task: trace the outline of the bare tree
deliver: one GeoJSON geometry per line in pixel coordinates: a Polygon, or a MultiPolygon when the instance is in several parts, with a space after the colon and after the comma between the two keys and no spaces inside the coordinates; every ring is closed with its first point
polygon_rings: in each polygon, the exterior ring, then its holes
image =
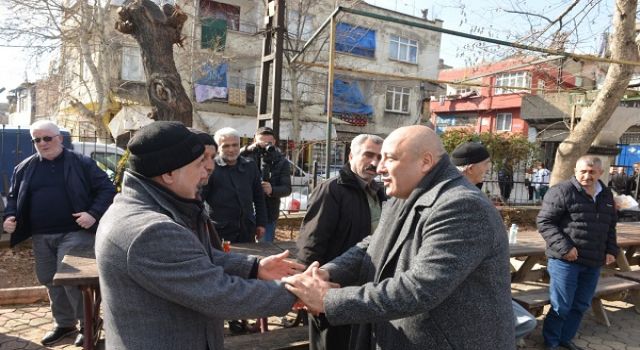
{"type": "Polygon", "coordinates": [[[110,76],[112,60],[112,49],[113,41],[108,40],[107,31],[109,24],[109,11],[112,3],[108,0],[82,0],[78,1],[62,0],[4,0],[10,13],[0,25],[0,39],[23,45],[34,56],[57,52],[60,57],[59,71],[64,73],[60,88],[61,93],[59,98],[61,106],[69,105],[74,108],[79,116],[78,120],[90,121],[104,138],[110,135],[107,128],[108,118],[107,111],[109,107],[109,91],[112,81],[110,76]],[[87,72],[88,76],[83,75],[87,72]]]}
{"type": "MultiPolygon", "coordinates": [[[[585,154],[599,132],[611,117],[626,89],[633,73],[633,66],[620,64],[611,64],[609,68],[602,87],[591,105],[583,114],[580,122],[564,141],[559,146],[552,174],[551,185],[570,177],[575,163],[579,157],[585,154]]],[[[637,5],[637,0],[616,0],[616,3],[612,26],[612,34],[610,40],[610,47],[611,59],[615,60],[638,61],[638,43],[635,39],[635,29],[637,5]]]]}

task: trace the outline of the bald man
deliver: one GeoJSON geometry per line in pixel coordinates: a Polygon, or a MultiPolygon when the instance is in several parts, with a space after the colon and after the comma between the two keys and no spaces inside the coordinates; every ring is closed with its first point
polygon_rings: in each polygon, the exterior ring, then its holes
{"type": "Polygon", "coordinates": [[[463,177],[451,163],[437,135],[429,128],[422,126],[410,126],[397,129],[388,136],[382,147],[382,158],[376,171],[381,175],[388,195],[392,196],[384,210],[376,232],[342,255],[319,268],[317,263],[312,264],[305,273],[286,279],[288,289],[298,296],[312,313],[324,313],[330,325],[356,324],[351,339],[350,349],[515,349],[515,341],[510,286],[508,240],[500,215],[483,194],[463,177]],[[338,289],[336,283],[345,287],[338,289]]]}

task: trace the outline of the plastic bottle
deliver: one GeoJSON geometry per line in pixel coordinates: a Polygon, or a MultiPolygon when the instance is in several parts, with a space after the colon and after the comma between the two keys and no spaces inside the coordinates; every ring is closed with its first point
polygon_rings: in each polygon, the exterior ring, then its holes
{"type": "Polygon", "coordinates": [[[509,244],[516,244],[517,242],[518,226],[514,223],[513,225],[512,223],[509,233],[509,244]]]}

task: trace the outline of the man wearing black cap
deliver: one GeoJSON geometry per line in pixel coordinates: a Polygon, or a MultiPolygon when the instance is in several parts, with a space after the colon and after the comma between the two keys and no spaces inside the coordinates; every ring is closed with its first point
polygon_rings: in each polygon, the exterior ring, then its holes
{"type": "Polygon", "coordinates": [[[110,332],[106,340],[108,349],[205,349],[214,350],[223,348],[223,319],[287,314],[296,299],[286,291],[279,279],[297,272],[303,266],[287,260],[288,252],[260,260],[246,255],[222,252],[213,248],[210,241],[210,223],[198,197],[199,184],[206,173],[204,165],[204,147],[199,138],[180,123],[157,121],[139,130],[129,142],[130,158],[130,169],[125,172],[122,190],[102,219],[96,238],[96,255],[103,301],[105,326],[110,332]]]}
{"type": "Polygon", "coordinates": [[[264,192],[267,212],[267,222],[265,226],[265,233],[260,241],[269,242],[273,242],[275,235],[275,229],[280,210],[280,198],[288,196],[292,192],[291,181],[291,171],[289,163],[277,148],[275,135],[272,129],[268,127],[261,127],[256,132],[254,138],[254,143],[241,149],[239,155],[252,158],[260,168],[262,180],[261,184],[264,192]]]}
{"type": "Polygon", "coordinates": [[[478,188],[482,188],[482,183],[485,175],[491,166],[490,154],[482,144],[474,142],[467,142],[457,146],[451,154],[451,161],[458,169],[471,183],[476,185],[478,188]]]}

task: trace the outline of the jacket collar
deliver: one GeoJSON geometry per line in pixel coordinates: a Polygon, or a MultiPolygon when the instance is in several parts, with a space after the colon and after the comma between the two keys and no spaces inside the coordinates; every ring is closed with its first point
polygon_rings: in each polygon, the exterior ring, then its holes
{"type": "Polygon", "coordinates": [[[157,183],[150,179],[134,172],[127,170],[124,175],[122,190],[123,194],[140,199],[144,201],[149,200],[146,198],[140,198],[140,192],[147,196],[171,216],[174,221],[185,227],[190,228],[198,221],[204,210],[204,206],[201,201],[194,199],[187,199],[179,196],[157,183]]]}
{"type": "MultiPolygon", "coordinates": [[[[583,194],[591,198],[591,197],[582,186],[578,181],[576,177],[572,176],[570,179],[571,184],[575,187],[578,192],[583,194]]],[[[598,183],[600,186],[601,191],[598,191],[596,186],[596,192],[594,197],[597,197],[606,187],[602,181],[598,179],[598,183]]]]}
{"type": "Polygon", "coordinates": [[[451,181],[462,177],[463,175],[451,163],[448,155],[444,154],[431,172],[426,175],[412,192],[407,200],[407,205],[413,206],[413,204],[417,202],[422,205],[427,206],[432,206],[435,201],[439,196],[444,186],[451,181]]]}

